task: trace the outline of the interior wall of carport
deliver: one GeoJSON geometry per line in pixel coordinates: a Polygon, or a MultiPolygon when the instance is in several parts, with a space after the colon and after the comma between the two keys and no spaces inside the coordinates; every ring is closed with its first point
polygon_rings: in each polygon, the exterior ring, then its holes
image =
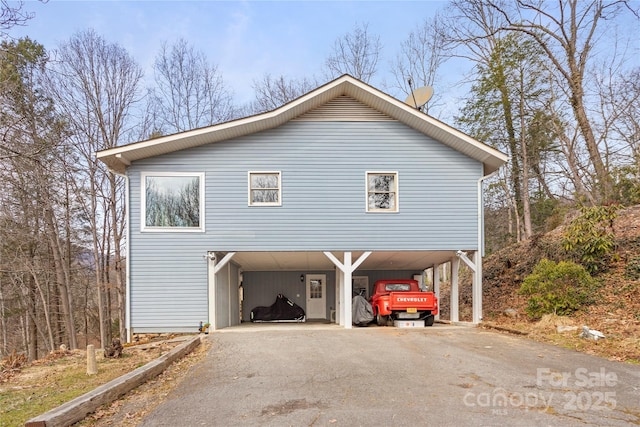
{"type": "Polygon", "coordinates": [[[335,305],[335,273],[332,269],[327,271],[279,271],[267,272],[249,271],[243,272],[243,282],[242,282],[244,298],[242,305],[242,321],[250,321],[250,313],[253,308],[260,306],[269,306],[273,304],[278,294],[282,294],[301,307],[306,310],[306,274],[324,274],[326,277],[326,301],[327,319],[329,319],[330,311],[335,305]],[[302,281],[300,276],[304,276],[302,281]]]}
{"type": "Polygon", "coordinates": [[[240,277],[240,269],[238,265],[232,262],[230,262],[223,266],[216,275],[215,286],[215,308],[216,328],[219,329],[240,324],[240,299],[239,295],[240,277]]]}
{"type": "MultiPolygon", "coordinates": [[[[301,276],[309,274],[324,274],[326,278],[326,305],[327,319],[330,319],[331,310],[338,310],[336,302],[336,270],[326,271],[289,271],[259,272],[255,271],[243,272],[243,282],[242,282],[244,298],[242,305],[242,321],[250,321],[250,313],[253,308],[260,306],[270,306],[275,300],[277,295],[281,293],[301,307],[306,310],[306,280],[301,280],[301,276]]],[[[421,274],[421,271],[397,270],[356,270],[352,276],[364,276],[368,277],[370,295],[375,281],[385,279],[412,279],[414,274],[421,274]]]]}

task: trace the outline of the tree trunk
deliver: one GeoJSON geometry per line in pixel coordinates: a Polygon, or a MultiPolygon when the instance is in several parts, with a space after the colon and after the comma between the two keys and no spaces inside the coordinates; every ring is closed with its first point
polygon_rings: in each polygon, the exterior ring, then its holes
{"type": "Polygon", "coordinates": [[[113,323],[113,319],[111,294],[112,290],[111,279],[111,243],[112,239],[111,234],[112,230],[109,224],[108,217],[109,206],[105,205],[103,215],[106,217],[102,228],[105,232],[103,243],[103,259],[104,263],[102,268],[104,276],[103,277],[104,289],[105,319],[106,334],[108,339],[107,345],[111,344],[113,336],[112,327],[113,323]]]}
{"type": "Polygon", "coordinates": [[[563,133],[559,133],[559,140],[561,143],[561,147],[566,159],[569,170],[569,178],[573,184],[577,195],[587,199],[592,203],[595,204],[595,200],[593,192],[588,191],[584,186],[584,183],[581,177],[577,159],[576,158],[572,141],[563,133]]]}
{"type": "Polygon", "coordinates": [[[0,359],[8,352],[8,337],[7,324],[6,317],[7,319],[5,301],[1,276],[0,277],[0,326],[2,333],[2,345],[0,348],[0,359]]]}
{"type": "Polygon", "coordinates": [[[27,342],[27,356],[29,361],[37,360],[38,356],[38,338],[36,318],[37,314],[35,296],[34,292],[28,292],[27,299],[27,310],[25,314],[25,327],[27,342]]]}
{"type": "Polygon", "coordinates": [[[68,340],[66,344],[72,349],[76,349],[77,345],[71,300],[68,288],[68,279],[69,275],[65,271],[65,263],[62,254],[60,244],[51,208],[45,208],[45,222],[48,228],[47,235],[51,252],[53,256],[55,269],[56,284],[58,288],[61,310],[62,308],[63,320],[65,327],[66,337],[68,340]]]}
{"type": "Polygon", "coordinates": [[[590,123],[584,107],[582,92],[579,92],[571,97],[571,104],[582,135],[585,141],[587,149],[589,153],[590,160],[594,168],[596,177],[596,184],[598,187],[596,190],[597,198],[597,202],[602,203],[606,202],[613,195],[613,187],[611,177],[608,170],[605,166],[600,152],[590,123]]]}
{"type": "MultiPolygon", "coordinates": [[[[44,324],[47,335],[49,342],[48,349],[52,351],[55,347],[55,343],[51,319],[51,311],[50,306],[52,305],[47,303],[46,297],[39,282],[38,277],[33,273],[31,279],[34,286],[34,291],[32,292],[34,300],[33,305],[37,307],[37,303],[35,301],[35,292],[37,289],[37,293],[40,298],[42,305],[42,310],[44,318],[44,324]]],[[[38,325],[37,317],[37,311],[38,310],[34,311],[33,323],[38,325]]],[[[41,326],[37,329],[41,330],[43,328],[41,326]]]]}
{"type": "Polygon", "coordinates": [[[507,202],[508,218],[508,232],[511,237],[515,237],[515,242],[520,241],[520,218],[517,204],[513,197],[509,186],[505,180],[501,180],[501,185],[504,189],[507,202]]]}
{"type": "Polygon", "coordinates": [[[517,141],[511,108],[512,108],[511,101],[509,97],[509,90],[506,86],[506,81],[501,64],[495,69],[498,80],[497,83],[501,98],[501,104],[504,116],[504,122],[507,133],[508,144],[511,155],[511,171],[512,183],[516,207],[516,215],[519,210],[519,205],[522,201],[523,193],[522,185],[520,177],[520,164],[518,159],[520,151],[517,146],[517,141]]]}
{"type": "Polygon", "coordinates": [[[75,328],[75,321],[73,300],[71,294],[72,281],[71,274],[71,261],[72,257],[71,244],[71,237],[72,231],[70,222],[71,210],[71,203],[69,185],[69,179],[65,179],[65,196],[66,200],[65,219],[66,242],[65,249],[65,263],[63,264],[65,276],[64,286],[68,297],[69,311],[70,315],[69,320],[72,332],[70,336],[70,341],[71,349],[78,349],[78,344],[75,328]]]}
{"type": "Polygon", "coordinates": [[[529,185],[529,173],[528,150],[526,137],[527,133],[527,127],[525,121],[525,102],[524,95],[525,91],[524,84],[524,77],[521,70],[521,75],[519,80],[520,84],[519,110],[520,122],[520,154],[522,161],[522,205],[523,213],[524,239],[528,240],[532,235],[531,210],[530,206],[529,185]]]}
{"type": "Polygon", "coordinates": [[[531,166],[531,167],[535,175],[536,179],[542,188],[544,193],[548,199],[555,200],[557,197],[553,194],[548,185],[546,179],[539,166],[535,161],[531,166]]]}

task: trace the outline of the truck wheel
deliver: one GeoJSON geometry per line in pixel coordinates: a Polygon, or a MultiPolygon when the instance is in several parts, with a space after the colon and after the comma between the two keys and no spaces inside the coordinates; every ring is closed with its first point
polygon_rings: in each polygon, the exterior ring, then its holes
{"type": "Polygon", "coordinates": [[[430,315],[425,318],[425,326],[433,326],[435,318],[434,315],[430,315]]]}
{"type": "Polygon", "coordinates": [[[378,312],[376,316],[377,325],[380,326],[387,326],[388,322],[388,316],[384,316],[382,315],[378,312]]]}

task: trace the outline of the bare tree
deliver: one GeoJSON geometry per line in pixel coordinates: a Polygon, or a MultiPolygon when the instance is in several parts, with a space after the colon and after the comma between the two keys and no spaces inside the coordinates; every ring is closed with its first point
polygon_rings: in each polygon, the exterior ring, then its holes
{"type": "Polygon", "coordinates": [[[59,217],[69,217],[70,203],[63,203],[58,184],[64,181],[64,172],[59,166],[59,157],[63,151],[66,134],[63,120],[55,112],[52,100],[45,93],[46,82],[45,75],[48,58],[43,46],[28,39],[1,43],[4,60],[0,75],[1,94],[0,125],[3,140],[0,159],[0,177],[3,207],[0,213],[0,250],[3,254],[0,258],[9,260],[0,274],[6,273],[24,310],[24,334],[29,358],[36,358],[41,347],[38,343],[46,344],[46,350],[53,350],[55,345],[64,343],[73,348],[77,347],[71,292],[72,284],[69,262],[71,254],[59,250],[70,243],[71,236],[63,231],[59,217]]]}
{"type": "Polygon", "coordinates": [[[103,346],[110,344],[112,320],[111,308],[112,288],[116,293],[121,340],[126,338],[124,318],[124,260],[122,254],[124,207],[121,196],[122,179],[104,168],[95,158],[94,153],[99,150],[114,147],[126,141],[131,128],[130,110],[137,101],[142,72],[140,68],[125,50],[117,45],[108,43],[91,29],[76,34],[60,47],[56,78],[50,82],[52,93],[72,125],[75,153],[82,167],[77,169],[74,190],[83,204],[84,214],[91,225],[91,234],[100,317],[100,337],[103,346]]]}
{"type": "Polygon", "coordinates": [[[605,66],[599,69],[595,79],[599,102],[596,108],[590,109],[594,114],[599,113],[598,127],[600,140],[606,149],[605,155],[606,163],[611,165],[614,192],[610,198],[625,205],[630,205],[640,203],[640,68],[636,67],[622,73],[618,67],[605,66]]]}
{"type": "MultiPolygon", "coordinates": [[[[446,45],[446,39],[443,33],[440,14],[436,14],[432,17],[426,19],[410,33],[407,39],[402,43],[400,52],[394,61],[391,72],[394,77],[392,87],[401,91],[408,96],[416,88],[422,86],[429,86],[435,88],[438,77],[438,71],[446,59],[445,51],[446,45]]],[[[432,100],[425,105],[423,111],[428,114],[434,102],[432,100]]]]}
{"type": "Polygon", "coordinates": [[[634,67],[630,71],[617,73],[610,69],[602,70],[597,79],[596,84],[600,100],[599,111],[601,118],[600,128],[606,139],[615,141],[626,148],[623,149],[610,149],[613,153],[608,154],[607,158],[616,157],[624,157],[615,163],[619,163],[625,160],[630,163],[640,167],[640,108],[640,67],[634,67]]]}
{"type": "Polygon", "coordinates": [[[509,153],[509,173],[504,176],[510,181],[499,187],[510,191],[506,196],[508,211],[515,220],[516,225],[513,229],[517,241],[521,239],[521,225],[523,221],[523,198],[529,197],[522,176],[523,169],[516,113],[514,109],[514,95],[510,87],[515,81],[509,76],[517,64],[509,62],[509,56],[518,50],[514,42],[505,42],[496,31],[502,24],[501,16],[493,11],[488,9],[479,1],[454,0],[450,2],[446,15],[441,22],[442,36],[449,50],[449,55],[462,57],[474,62],[475,82],[471,89],[471,95],[457,120],[462,125],[476,138],[489,143],[509,153]]]}
{"type": "Polygon", "coordinates": [[[556,0],[554,7],[550,1],[529,0],[518,0],[513,8],[506,4],[494,1],[482,1],[483,6],[500,14],[505,22],[498,30],[522,33],[534,40],[546,54],[550,62],[557,72],[557,77],[563,84],[576,123],[589,155],[590,166],[594,169],[595,179],[594,190],[599,201],[606,201],[612,194],[612,183],[610,174],[599,147],[594,124],[588,113],[586,105],[586,89],[585,77],[599,37],[606,28],[607,21],[626,10],[631,10],[637,17],[637,11],[633,11],[629,1],[611,0],[612,1],[596,0],[587,1],[579,0],[556,0]]]}
{"type": "Polygon", "coordinates": [[[377,71],[377,66],[382,47],[379,36],[369,33],[368,24],[356,25],[352,31],[346,34],[335,41],[332,54],[326,59],[325,64],[327,74],[330,79],[334,79],[344,74],[348,74],[368,84],[377,71]]]}
{"type": "Polygon", "coordinates": [[[298,80],[294,79],[288,79],[282,75],[274,79],[270,74],[266,74],[260,81],[254,80],[252,87],[255,92],[255,100],[251,106],[251,113],[256,114],[275,109],[295,99],[312,90],[317,86],[317,82],[303,78],[298,80]]]}
{"type": "Polygon", "coordinates": [[[165,42],[154,63],[155,79],[156,86],[151,91],[151,102],[159,120],[154,129],[163,133],[173,133],[211,125],[227,121],[233,118],[235,113],[231,95],[216,65],[211,65],[203,53],[197,51],[183,39],[179,39],[176,43],[169,47],[165,42]]]}
{"type": "Polygon", "coordinates": [[[629,145],[632,154],[635,167],[640,175],[640,67],[636,67],[629,74],[620,76],[619,80],[615,85],[613,91],[613,95],[610,99],[612,103],[612,114],[620,119],[614,125],[616,133],[629,145]]]}
{"type": "Polygon", "coordinates": [[[33,18],[35,14],[23,11],[24,1],[16,1],[10,2],[6,0],[0,0],[0,35],[2,36],[6,35],[6,31],[15,26],[25,25],[27,21],[33,18]]]}

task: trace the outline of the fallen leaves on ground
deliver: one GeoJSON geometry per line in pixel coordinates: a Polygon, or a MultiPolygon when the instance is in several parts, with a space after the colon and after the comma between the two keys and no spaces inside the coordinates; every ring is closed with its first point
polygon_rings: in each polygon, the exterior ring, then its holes
{"type": "MultiPolygon", "coordinates": [[[[629,266],[640,265],[640,204],[620,210],[613,227],[617,246],[614,259],[606,272],[597,276],[602,284],[598,291],[595,304],[588,306],[568,317],[545,318],[538,320],[528,319],[525,309],[528,300],[517,293],[523,281],[540,259],[547,257],[551,258],[561,256],[562,226],[548,233],[539,235],[527,241],[512,245],[483,259],[483,323],[520,332],[535,340],[549,343],[616,361],[640,363],[640,277],[629,277],[629,266]],[[602,332],[607,338],[598,341],[588,340],[578,337],[583,325],[602,332]],[[573,332],[557,332],[555,323],[560,321],[579,328],[573,332]]],[[[471,321],[471,275],[462,273],[460,287],[460,319],[471,321]]],[[[441,288],[441,318],[448,319],[450,288],[446,282],[441,288]]]]}

